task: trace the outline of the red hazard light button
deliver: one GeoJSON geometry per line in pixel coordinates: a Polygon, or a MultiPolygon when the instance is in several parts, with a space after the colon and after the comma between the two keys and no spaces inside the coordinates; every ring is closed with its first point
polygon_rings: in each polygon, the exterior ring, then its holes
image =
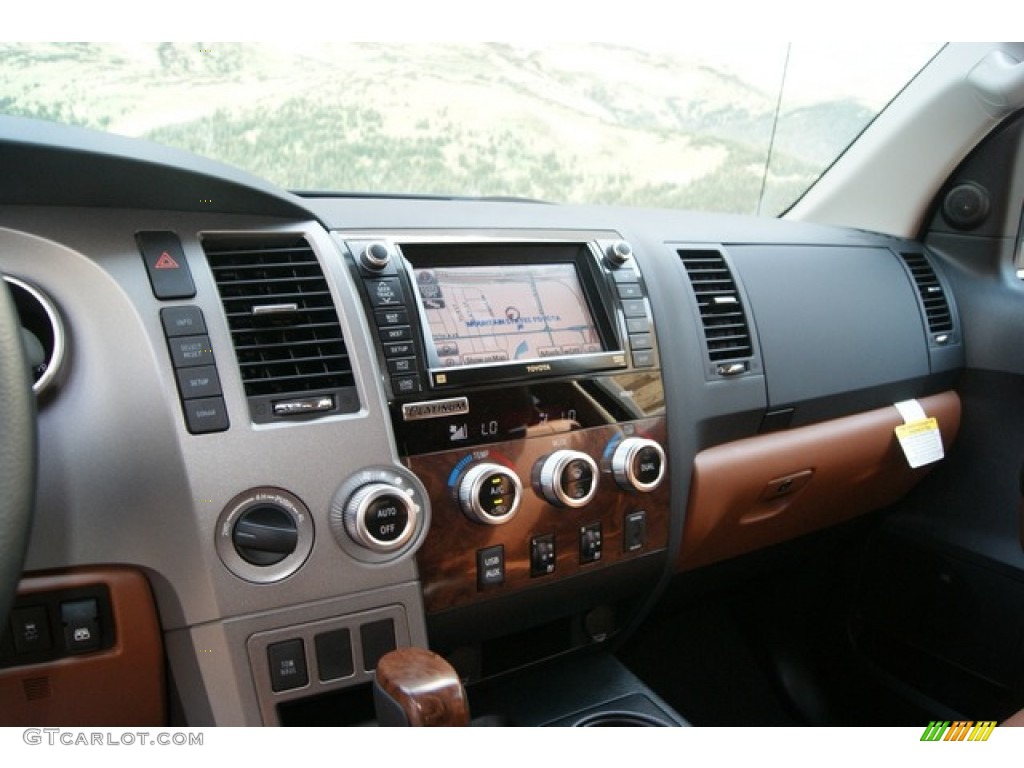
{"type": "Polygon", "coordinates": [[[174,232],[138,232],[136,238],[154,294],[159,299],[178,299],[195,297],[195,286],[180,241],[174,232]]]}

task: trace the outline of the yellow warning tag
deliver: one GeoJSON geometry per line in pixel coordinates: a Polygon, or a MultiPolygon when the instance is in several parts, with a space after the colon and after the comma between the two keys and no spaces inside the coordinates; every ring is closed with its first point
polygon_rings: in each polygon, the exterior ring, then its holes
{"type": "Polygon", "coordinates": [[[895,433],[911,468],[917,468],[941,460],[944,456],[944,451],[937,419],[933,418],[925,418],[895,427],[895,433]]]}

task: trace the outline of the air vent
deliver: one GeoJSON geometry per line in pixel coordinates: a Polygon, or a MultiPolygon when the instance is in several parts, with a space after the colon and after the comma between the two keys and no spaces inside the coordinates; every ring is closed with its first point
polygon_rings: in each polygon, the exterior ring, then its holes
{"type": "Polygon", "coordinates": [[[944,290],[933,268],[923,253],[900,253],[910,271],[918,290],[925,313],[930,335],[937,343],[945,343],[949,341],[954,328],[951,310],[944,290]]]}
{"type": "Polygon", "coordinates": [[[334,303],[317,257],[304,238],[291,236],[256,240],[205,238],[203,245],[223,303],[253,421],[260,422],[319,416],[326,413],[349,412],[359,409],[352,370],[334,303]]]}
{"type": "Polygon", "coordinates": [[[680,250],[679,255],[689,276],[699,309],[704,331],[709,359],[716,367],[716,373],[723,375],[733,375],[749,370],[741,361],[752,357],[753,351],[751,336],[738,289],[723,255],[719,251],[705,250],[680,250]]]}

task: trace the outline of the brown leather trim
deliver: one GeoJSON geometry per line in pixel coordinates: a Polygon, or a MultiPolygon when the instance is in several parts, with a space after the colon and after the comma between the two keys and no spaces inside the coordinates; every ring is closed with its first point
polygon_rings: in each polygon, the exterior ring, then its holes
{"type": "MultiPolygon", "coordinates": [[[[889,407],[813,425],[737,441],[702,451],[696,457],[682,545],[676,568],[686,570],[713,563],[802,535],[890,505],[907,493],[934,465],[911,470],[893,432],[904,421],[894,407],[889,407]]],[[[960,428],[961,402],[954,391],[920,399],[925,412],[937,419],[947,451],[960,428]]]]}
{"type": "Polygon", "coordinates": [[[18,595],[23,595],[102,584],[109,589],[115,628],[115,645],[108,650],[68,657],[53,662],[0,670],[0,726],[161,726],[166,724],[166,705],[164,659],[161,634],[154,603],[147,580],[139,571],[125,567],[103,566],[28,575],[21,583],[18,595]]]}

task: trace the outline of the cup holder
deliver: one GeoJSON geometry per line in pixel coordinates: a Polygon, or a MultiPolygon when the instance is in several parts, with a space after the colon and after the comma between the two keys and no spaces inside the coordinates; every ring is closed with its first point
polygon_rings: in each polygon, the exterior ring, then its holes
{"type": "Polygon", "coordinates": [[[583,718],[574,724],[575,727],[668,727],[668,723],[652,716],[635,712],[615,711],[607,711],[593,714],[583,718]]]}

